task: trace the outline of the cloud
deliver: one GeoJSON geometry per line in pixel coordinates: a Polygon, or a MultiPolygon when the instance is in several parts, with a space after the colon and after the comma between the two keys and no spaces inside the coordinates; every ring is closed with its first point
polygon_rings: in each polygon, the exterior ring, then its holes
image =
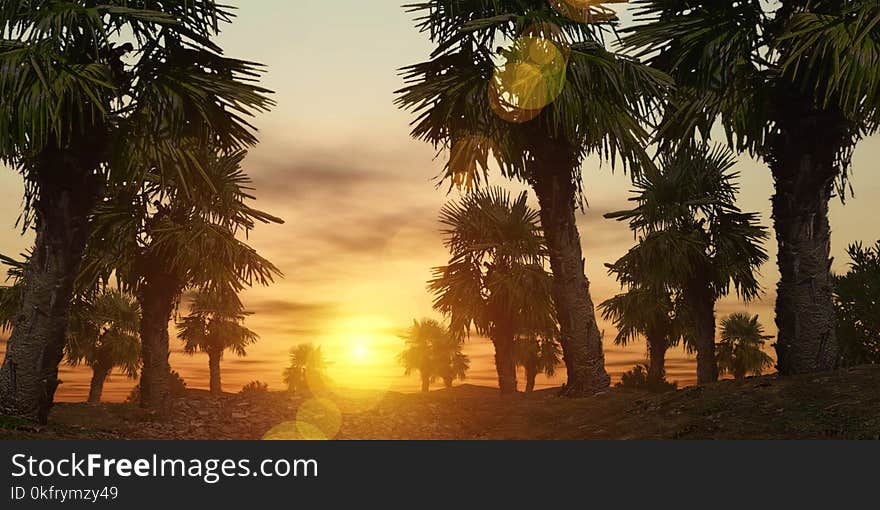
{"type": "Polygon", "coordinates": [[[334,303],[314,302],[294,301],[278,299],[263,299],[249,302],[246,307],[250,313],[289,317],[297,315],[307,316],[311,318],[317,318],[331,316],[335,314],[338,306],[334,303]]]}

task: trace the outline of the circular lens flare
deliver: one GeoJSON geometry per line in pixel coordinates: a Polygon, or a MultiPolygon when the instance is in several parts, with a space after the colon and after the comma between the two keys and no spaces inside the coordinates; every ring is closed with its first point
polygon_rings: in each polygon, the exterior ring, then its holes
{"type": "Polygon", "coordinates": [[[517,39],[511,47],[503,52],[506,62],[496,68],[489,86],[489,102],[494,112],[505,121],[516,123],[528,122],[536,117],[543,109],[556,100],[564,88],[568,61],[567,47],[563,42],[558,29],[543,23],[525,31],[523,36],[517,39]]]}

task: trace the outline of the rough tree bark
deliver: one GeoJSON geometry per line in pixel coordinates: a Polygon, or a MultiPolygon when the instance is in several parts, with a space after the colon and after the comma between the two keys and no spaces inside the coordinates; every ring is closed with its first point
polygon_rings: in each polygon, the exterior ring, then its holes
{"type": "Polygon", "coordinates": [[[538,371],[536,367],[532,365],[527,365],[525,368],[526,383],[525,392],[529,393],[533,392],[535,387],[536,378],[538,371]]]}
{"type": "Polygon", "coordinates": [[[102,365],[97,365],[93,367],[93,375],[91,379],[88,400],[88,404],[100,404],[104,384],[113,367],[102,365]]]}
{"type": "Polygon", "coordinates": [[[649,359],[649,364],[647,377],[649,383],[658,383],[664,380],[665,376],[665,356],[668,349],[666,337],[662,333],[652,333],[647,335],[647,339],[649,359]]]}
{"type": "Polygon", "coordinates": [[[140,327],[143,365],[140,386],[141,395],[140,406],[165,414],[170,411],[170,384],[171,372],[169,361],[169,340],[168,325],[181,288],[179,282],[174,276],[162,271],[160,261],[150,261],[146,267],[150,268],[144,272],[144,279],[137,296],[142,312],[140,327]]]}
{"type": "Polygon", "coordinates": [[[716,382],[718,378],[715,335],[716,331],[715,308],[715,295],[708,282],[703,279],[697,279],[689,284],[685,291],[685,297],[693,319],[694,346],[697,352],[697,384],[704,384],[716,382]]]}
{"type": "Polygon", "coordinates": [[[814,109],[810,100],[798,97],[797,93],[788,91],[780,102],[783,106],[779,133],[773,140],[770,161],[776,192],[773,198],[773,217],[778,245],[778,265],[781,277],[777,287],[776,309],[778,370],[782,376],[835,369],[839,363],[839,349],[836,337],[830,250],[831,238],[828,209],[835,179],[839,178],[839,167],[835,161],[837,156],[846,150],[852,138],[848,124],[842,116],[834,112],[814,109]]]}
{"type": "Polygon", "coordinates": [[[517,379],[514,344],[514,335],[508,332],[504,332],[496,328],[492,335],[492,340],[495,352],[495,364],[500,390],[503,395],[517,393],[517,379]]]}
{"type": "Polygon", "coordinates": [[[421,391],[424,393],[428,393],[430,388],[430,379],[426,372],[422,372],[421,375],[421,391]]]}
{"type": "Polygon", "coordinates": [[[568,379],[562,395],[575,397],[589,395],[610,387],[610,378],[605,370],[602,339],[598,328],[588,280],[585,274],[585,263],[575,216],[577,187],[573,180],[574,170],[578,163],[575,151],[563,144],[549,143],[534,149],[529,171],[531,184],[539,200],[541,221],[549,251],[549,255],[553,276],[553,292],[561,336],[561,343],[568,379]]]}
{"type": "Polygon", "coordinates": [[[0,414],[19,416],[46,424],[58,384],[58,366],[63,356],[70,301],[74,292],[74,284],[91,230],[90,215],[99,194],[99,183],[93,172],[98,163],[89,159],[101,155],[98,149],[84,158],[72,158],[68,151],[53,148],[45,151],[29,173],[38,189],[39,196],[34,204],[36,239],[33,253],[25,275],[21,308],[17,314],[0,374],[0,414]]]}
{"type": "Polygon", "coordinates": [[[222,348],[212,348],[208,350],[210,381],[210,391],[212,395],[217,396],[222,395],[221,376],[221,370],[220,363],[222,356],[222,348]]]}

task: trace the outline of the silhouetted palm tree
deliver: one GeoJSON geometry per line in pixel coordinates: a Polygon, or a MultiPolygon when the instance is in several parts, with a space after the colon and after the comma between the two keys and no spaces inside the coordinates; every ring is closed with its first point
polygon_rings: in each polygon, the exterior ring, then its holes
{"type": "Polygon", "coordinates": [[[880,240],[872,247],[865,247],[858,243],[849,246],[847,251],[851,261],[847,274],[835,276],[835,295],[838,323],[837,329],[843,364],[848,366],[872,363],[880,363],[880,240]]]}
{"type": "Polygon", "coordinates": [[[166,412],[170,403],[168,384],[170,374],[168,322],[185,288],[231,296],[252,285],[269,285],[281,271],[238,237],[253,230],[257,223],[283,223],[280,219],[251,207],[253,198],[250,179],[240,167],[246,153],[242,151],[219,154],[207,146],[195,155],[204,175],[198,185],[186,187],[178,180],[150,176],[133,186],[122,186],[107,200],[96,208],[94,233],[89,243],[84,271],[93,279],[107,278],[114,273],[138,298],[143,314],[141,333],[144,364],[142,374],[140,405],[166,412]]]}
{"type": "Polygon", "coordinates": [[[266,91],[253,83],[261,71],[259,64],[223,57],[221,49],[211,40],[232,17],[231,10],[210,0],[84,1],[35,0],[0,4],[0,127],[0,160],[25,176],[24,225],[36,228],[35,249],[25,276],[22,310],[12,330],[0,376],[0,412],[45,421],[58,383],[58,365],[62,359],[69,305],[91,227],[91,212],[106,184],[137,181],[145,173],[174,174],[191,184],[200,180],[201,168],[191,163],[191,149],[199,144],[182,142],[186,139],[210,140],[227,150],[255,144],[256,140],[245,117],[270,106],[266,91]]]}
{"type": "MultiPolygon", "coordinates": [[[[428,392],[431,384],[439,377],[453,377],[449,380],[450,385],[456,374],[453,366],[456,361],[455,353],[460,353],[460,347],[452,347],[460,344],[459,339],[451,334],[448,328],[438,321],[431,319],[413,320],[413,324],[402,338],[405,340],[405,348],[397,357],[398,361],[404,368],[404,374],[408,376],[418,370],[421,381],[421,392],[428,392]],[[447,355],[437,357],[438,350],[447,355]],[[437,360],[446,362],[439,364],[437,360]]],[[[467,367],[467,357],[458,360],[458,365],[466,371],[467,367]]]]}
{"type": "Polygon", "coordinates": [[[257,341],[258,335],[242,324],[248,315],[237,296],[217,293],[199,292],[193,298],[189,314],[177,323],[180,339],[185,342],[184,352],[191,355],[201,351],[207,353],[209,358],[210,390],[213,395],[222,395],[220,362],[225,351],[230,350],[238,356],[245,356],[247,346],[257,341]]]}
{"type": "Polygon", "coordinates": [[[516,364],[524,368],[526,379],[525,391],[530,393],[534,390],[537,374],[544,374],[550,377],[554,376],[556,369],[562,362],[561,356],[562,352],[558,342],[551,338],[535,336],[520,336],[515,339],[514,346],[516,364]]]}
{"type": "MultiPolygon", "coordinates": [[[[678,344],[682,336],[682,322],[673,295],[665,289],[640,283],[632,275],[617,273],[618,280],[628,287],[626,291],[611,298],[599,305],[602,310],[604,319],[612,321],[618,332],[615,338],[615,344],[625,346],[642,336],[646,340],[649,362],[646,376],[647,384],[654,386],[665,380],[665,359],[668,349],[678,344]]],[[[612,265],[610,273],[614,274],[619,269],[612,265]]]]}
{"type": "Polygon", "coordinates": [[[664,140],[690,139],[695,130],[706,136],[719,119],[732,148],[760,157],[769,167],[774,180],[773,217],[778,246],[778,264],[781,275],[777,288],[776,318],[779,334],[776,344],[779,372],[784,375],[827,370],[839,364],[830,255],[829,199],[835,193],[844,198],[854,149],[862,138],[876,132],[880,123],[880,32],[876,0],[784,0],[780,2],[693,0],[640,0],[637,15],[644,23],[633,28],[625,41],[630,48],[638,48],[652,65],[675,76],[679,90],[660,133],[664,140]]]}
{"type": "Polygon", "coordinates": [[[470,362],[469,357],[462,352],[462,347],[460,339],[451,334],[435,338],[431,345],[431,349],[433,370],[443,381],[446,388],[452,388],[455,380],[465,380],[467,371],[470,367],[470,362]]]}
{"type": "Polygon", "coordinates": [[[740,312],[734,313],[722,320],[721,325],[721,339],[717,347],[717,357],[719,370],[722,374],[729,373],[733,375],[735,379],[744,379],[748,374],[761,375],[765,369],[773,366],[773,359],[762,350],[766,341],[773,337],[764,334],[763,326],[758,322],[758,316],[740,312]]]}
{"type": "Polygon", "coordinates": [[[639,244],[614,264],[612,270],[643,289],[656,289],[661,297],[667,292],[679,294],[686,341],[697,351],[697,374],[699,383],[713,382],[718,378],[715,353],[715,303],[721,297],[728,294],[732,285],[741,298],[748,300],[757,296],[761,290],[757,278],[757,269],[769,258],[762,246],[769,233],[759,224],[757,213],[743,213],[736,205],[737,186],[735,180],[738,174],[730,171],[735,162],[732,154],[722,147],[711,149],[706,145],[692,142],[660,157],[662,170],[646,172],[634,179],[636,195],[630,199],[638,205],[634,209],[607,214],[606,217],[628,222],[639,237],[639,244]]]}
{"type": "Polygon", "coordinates": [[[326,369],[329,364],[324,357],[320,346],[315,347],[312,343],[298,344],[290,350],[289,366],[283,371],[283,380],[290,393],[305,392],[315,392],[324,388],[315,388],[311,385],[319,385],[323,387],[326,369]]]}
{"type": "Polygon", "coordinates": [[[578,9],[563,9],[565,3],[542,0],[452,1],[429,0],[407,7],[418,15],[417,25],[437,46],[429,61],[405,67],[402,72],[406,85],[399,93],[398,104],[416,113],[412,136],[448,150],[450,155],[444,178],[459,186],[478,185],[489,169],[489,157],[495,158],[503,175],[529,182],[537,196],[554,279],[553,290],[568,380],[563,393],[574,396],[592,393],[611,384],[604,367],[604,356],[586,276],[575,210],[581,196],[581,163],[590,154],[637,165],[651,165],[644,151],[647,135],[639,123],[650,116],[652,101],[668,83],[664,75],[605,49],[602,38],[612,32],[613,16],[591,4],[578,9]]]}
{"type": "Polygon", "coordinates": [[[118,290],[105,291],[90,299],[76,298],[72,305],[65,352],[68,363],[73,366],[85,365],[90,367],[93,371],[88,398],[88,403],[100,403],[104,383],[113,370],[119,368],[126,377],[133,379],[137,377],[141,362],[139,333],[140,311],[135,297],[118,290]]]}
{"type": "Polygon", "coordinates": [[[452,254],[448,265],[436,268],[429,287],[435,295],[434,308],[450,318],[450,329],[457,338],[465,337],[473,326],[479,334],[488,336],[495,348],[495,361],[501,393],[517,392],[514,340],[518,335],[555,334],[556,326],[552,295],[552,276],[544,269],[547,253],[538,222],[538,213],[526,205],[527,196],[524,192],[514,199],[503,188],[493,187],[485,190],[478,190],[444,206],[440,215],[445,244],[452,254]]]}

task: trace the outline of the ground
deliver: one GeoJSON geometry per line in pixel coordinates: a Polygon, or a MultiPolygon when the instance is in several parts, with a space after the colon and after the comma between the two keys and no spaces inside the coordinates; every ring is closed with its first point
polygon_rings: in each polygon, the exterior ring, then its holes
{"type": "Polygon", "coordinates": [[[53,409],[50,426],[43,427],[0,416],[0,439],[259,439],[267,435],[277,438],[321,437],[325,434],[338,439],[880,439],[880,367],[860,367],[841,371],[785,378],[764,376],[657,394],[615,388],[603,394],[583,399],[560,398],[553,389],[502,398],[493,388],[465,385],[424,394],[389,393],[374,399],[333,397],[334,404],[319,404],[278,392],[244,395],[225,395],[218,400],[194,389],[175,403],[172,416],[164,421],[129,404],[59,404],[53,409]],[[297,416],[314,424],[294,425],[297,416]]]}

